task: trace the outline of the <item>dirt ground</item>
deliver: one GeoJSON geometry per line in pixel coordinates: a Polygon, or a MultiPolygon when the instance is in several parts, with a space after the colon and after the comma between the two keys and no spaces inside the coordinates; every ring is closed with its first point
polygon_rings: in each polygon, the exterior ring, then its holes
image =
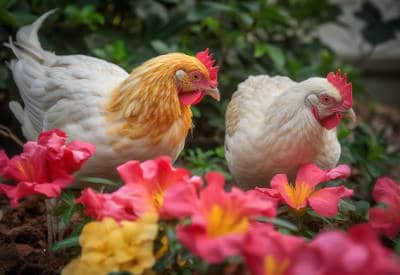
{"type": "Polygon", "coordinates": [[[64,253],[52,254],[47,251],[47,242],[46,209],[43,199],[36,197],[32,197],[22,201],[17,208],[11,208],[6,199],[0,199],[0,274],[10,275],[19,274],[33,275],[34,274],[59,274],[62,268],[69,260],[64,253]]]}

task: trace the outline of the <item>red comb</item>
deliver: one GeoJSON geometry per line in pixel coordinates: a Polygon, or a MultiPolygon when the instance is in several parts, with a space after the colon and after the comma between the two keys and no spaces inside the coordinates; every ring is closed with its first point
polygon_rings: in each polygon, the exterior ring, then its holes
{"type": "Polygon", "coordinates": [[[329,72],[326,78],[339,92],[343,100],[343,106],[346,108],[351,108],[352,106],[352,84],[348,82],[347,81],[347,75],[348,74],[344,73],[342,78],[341,74],[340,69],[338,69],[336,74],[336,76],[334,72],[329,72]]]}
{"type": "Polygon", "coordinates": [[[218,66],[213,66],[215,62],[216,61],[212,58],[214,54],[210,53],[209,55],[209,48],[208,48],[203,51],[201,51],[196,54],[196,58],[202,62],[209,72],[210,80],[217,81],[217,76],[219,68],[218,66]]]}

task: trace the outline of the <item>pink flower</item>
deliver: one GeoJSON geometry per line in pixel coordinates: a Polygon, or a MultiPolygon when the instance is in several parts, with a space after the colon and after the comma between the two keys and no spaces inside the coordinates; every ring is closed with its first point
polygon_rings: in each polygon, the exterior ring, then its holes
{"type": "Polygon", "coordinates": [[[78,203],[82,203],[85,207],[85,214],[90,217],[96,220],[101,221],[106,217],[110,217],[114,218],[118,222],[125,220],[135,220],[139,217],[135,212],[134,208],[134,204],[132,191],[129,185],[124,185],[114,192],[109,194],[103,194],[94,192],[90,187],[82,191],[82,194],[80,198],[75,201],[78,203]]]}
{"type": "Polygon", "coordinates": [[[196,196],[196,191],[202,184],[201,178],[197,177],[191,177],[188,170],[180,168],[174,168],[169,157],[162,156],[154,160],[151,160],[141,163],[137,161],[130,161],[116,168],[124,181],[124,185],[114,192],[109,194],[102,194],[96,193],[89,188],[83,191],[82,196],[76,201],[85,205],[85,213],[89,216],[98,220],[108,217],[112,217],[118,221],[125,220],[134,220],[147,212],[155,212],[159,214],[161,218],[166,219],[173,217],[180,213],[186,213],[186,209],[181,207],[181,202],[188,197],[196,196]],[[171,202],[167,208],[165,205],[165,198],[171,195],[178,196],[179,200],[171,202]]]}
{"type": "Polygon", "coordinates": [[[389,237],[395,237],[398,233],[400,229],[400,185],[393,180],[387,177],[383,177],[378,179],[373,191],[373,197],[376,202],[385,204],[385,208],[379,207],[375,207],[371,209],[369,215],[370,223],[372,227],[379,230],[389,237]]]}
{"type": "MultiPolygon", "coordinates": [[[[300,253],[300,249],[305,254],[305,243],[303,239],[299,237],[284,235],[276,231],[271,227],[263,225],[252,226],[245,239],[244,255],[248,269],[250,270],[252,275],[279,275],[288,274],[295,264],[296,254],[300,253]]],[[[314,268],[303,269],[303,271],[314,271],[319,264],[317,257],[310,257],[308,260],[308,265],[314,268]]],[[[298,274],[314,274],[311,272],[304,272],[298,274]]],[[[307,255],[311,255],[308,252],[307,255]]]]}
{"type": "Polygon", "coordinates": [[[368,274],[372,275],[385,274],[400,274],[400,267],[399,263],[395,258],[391,251],[382,246],[372,228],[367,224],[360,224],[352,227],[347,234],[340,231],[332,231],[319,234],[309,245],[310,249],[314,250],[320,256],[320,265],[323,269],[317,274],[325,275],[338,274],[347,275],[368,274]]]}
{"type": "Polygon", "coordinates": [[[338,178],[346,178],[350,176],[350,167],[346,165],[340,165],[334,169],[322,170],[314,164],[307,164],[300,167],[294,184],[290,184],[286,175],[284,174],[278,174],[273,177],[271,181],[272,190],[265,188],[259,188],[260,191],[269,192],[271,196],[277,194],[272,191],[278,192],[282,200],[292,208],[298,211],[300,211],[306,208],[308,204],[321,216],[335,216],[338,211],[338,203],[341,198],[350,196],[353,194],[353,190],[345,188],[344,186],[334,187],[329,187],[317,189],[316,186],[323,182],[338,178]]]}
{"type": "Polygon", "coordinates": [[[79,170],[88,158],[89,158],[94,154],[95,150],[95,146],[89,143],[80,141],[73,141],[66,144],[67,136],[64,132],[58,129],[54,129],[54,130],[43,132],[39,135],[37,143],[46,147],[48,151],[47,153],[51,169],[56,170],[60,169],[64,170],[68,173],[71,174],[79,170]]]}
{"type": "Polygon", "coordinates": [[[248,234],[245,241],[244,255],[246,260],[246,264],[252,275],[293,275],[304,274],[333,275],[337,274],[346,275],[355,275],[362,274],[375,275],[382,274],[391,275],[400,274],[400,264],[390,250],[382,246],[375,234],[368,224],[360,224],[352,227],[348,233],[337,230],[321,233],[313,240],[308,243],[297,237],[283,235],[267,227],[258,226],[251,229],[248,234]]]}
{"type": "MultiPolygon", "coordinates": [[[[195,194],[190,198],[180,199],[179,193],[175,193],[165,199],[165,205],[169,208],[176,208],[176,201],[187,213],[191,220],[190,224],[179,226],[177,232],[178,239],[194,254],[209,262],[214,263],[223,261],[226,257],[240,254],[245,237],[251,225],[258,216],[265,216],[272,217],[276,215],[276,209],[273,202],[264,201],[250,193],[246,193],[237,188],[232,188],[231,192],[225,192],[224,187],[225,181],[223,176],[215,172],[211,172],[206,175],[207,187],[200,191],[199,198],[195,194]]],[[[186,213],[176,212],[177,217],[184,217],[186,213]]]]}
{"type": "Polygon", "coordinates": [[[39,137],[38,142],[27,142],[24,146],[23,153],[10,159],[7,156],[4,151],[0,151],[0,174],[2,177],[16,181],[17,185],[0,184],[0,193],[5,193],[10,200],[12,206],[17,206],[20,199],[26,196],[34,194],[41,194],[51,198],[59,196],[62,189],[71,184],[73,180],[72,173],[78,170],[89,157],[93,154],[95,149],[94,145],[78,141],[65,144],[66,134],[59,130],[52,130],[42,133],[39,137]],[[52,138],[47,142],[42,139],[47,136],[52,138]],[[59,144],[56,149],[52,144],[53,142],[59,144]]]}

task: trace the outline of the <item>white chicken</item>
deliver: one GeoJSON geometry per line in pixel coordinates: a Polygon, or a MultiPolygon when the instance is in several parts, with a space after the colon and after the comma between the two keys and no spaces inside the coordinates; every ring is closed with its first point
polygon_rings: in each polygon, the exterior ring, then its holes
{"type": "Polygon", "coordinates": [[[271,77],[267,75],[251,76],[246,80],[238,85],[238,89],[233,95],[226,112],[225,150],[229,168],[236,183],[247,189],[256,186],[268,186],[271,177],[278,173],[284,173],[293,178],[299,166],[306,163],[314,162],[322,168],[335,167],[341,154],[341,147],[337,138],[336,127],[344,115],[355,121],[355,116],[352,106],[352,84],[347,82],[345,74],[342,78],[338,69],[337,74],[329,73],[326,78],[314,77],[298,83],[286,77],[279,76],[271,77]]]}
{"type": "Polygon", "coordinates": [[[198,53],[195,57],[179,53],[173,53],[159,56],[149,60],[133,70],[130,74],[118,66],[100,59],[83,55],[72,55],[60,56],[42,49],[37,34],[42,23],[52,11],[43,15],[32,24],[19,29],[15,42],[11,40],[6,46],[10,47],[17,58],[10,61],[9,66],[24,103],[24,108],[17,102],[10,102],[10,108],[22,125],[23,133],[27,139],[34,140],[41,131],[58,128],[66,132],[71,139],[86,141],[96,145],[96,153],[79,173],[86,175],[111,178],[115,174],[115,167],[129,160],[145,160],[154,158],[160,155],[167,155],[175,160],[184,146],[186,137],[192,125],[191,106],[200,102],[206,94],[219,101],[217,77],[218,67],[212,65],[215,61],[207,50],[198,53]]]}

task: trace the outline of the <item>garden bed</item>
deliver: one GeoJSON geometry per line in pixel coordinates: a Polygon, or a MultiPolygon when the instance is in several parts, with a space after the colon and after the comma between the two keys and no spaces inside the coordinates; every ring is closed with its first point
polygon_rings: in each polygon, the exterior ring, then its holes
{"type": "MultiPolygon", "coordinates": [[[[60,252],[53,253],[49,253],[47,246],[47,234],[46,209],[43,198],[35,197],[29,197],[21,202],[17,208],[10,207],[8,200],[1,196],[0,201],[0,274],[59,274],[62,268],[74,257],[79,253],[76,249],[67,249],[60,252]]],[[[394,108],[380,105],[372,109],[368,108],[357,107],[358,117],[365,121],[377,132],[382,132],[388,141],[388,148],[392,151],[398,151],[400,146],[398,141],[400,130],[400,112],[394,108]]],[[[390,176],[395,176],[400,174],[399,166],[390,172],[390,176]]]]}

